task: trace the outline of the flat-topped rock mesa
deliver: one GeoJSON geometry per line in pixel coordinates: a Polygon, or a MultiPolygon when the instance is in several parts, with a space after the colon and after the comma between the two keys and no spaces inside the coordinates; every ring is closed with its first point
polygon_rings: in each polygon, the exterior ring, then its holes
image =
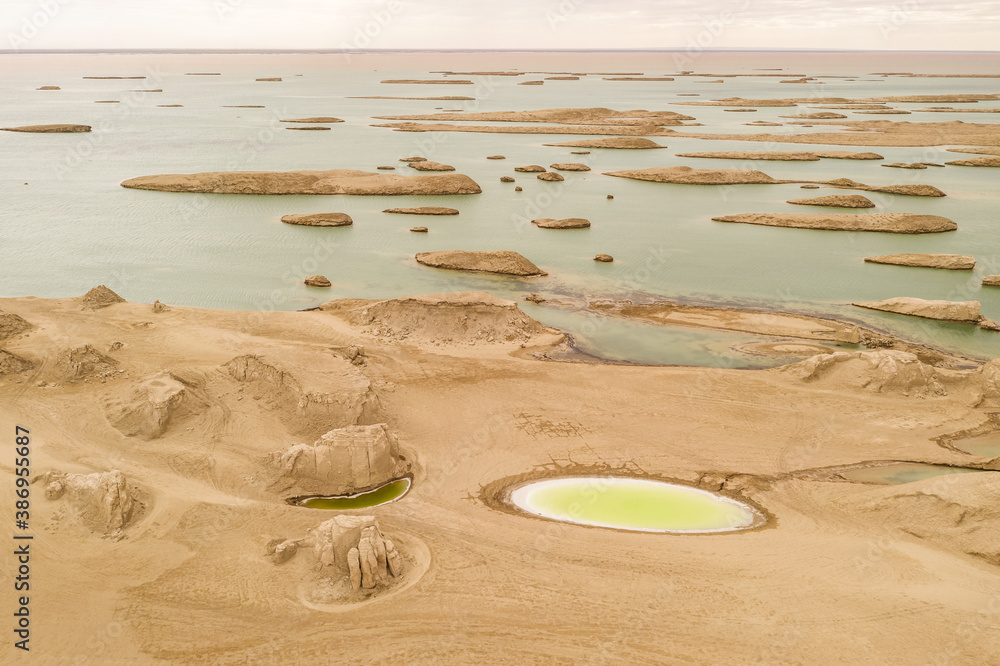
{"type": "Polygon", "coordinates": [[[375,516],[339,515],[308,531],[307,537],[295,539],[277,538],[268,543],[265,554],[274,564],[299,570],[297,577],[308,581],[298,583],[299,593],[309,605],[346,605],[359,602],[399,585],[404,575],[404,560],[393,541],[383,534],[375,516]]]}
{"type": "Polygon", "coordinates": [[[649,149],[668,148],[649,139],[638,137],[617,137],[613,138],[581,140],[557,143],[545,143],[544,146],[567,147],[590,148],[627,149],[649,149]]]}
{"type": "Polygon", "coordinates": [[[116,469],[106,472],[87,474],[70,474],[54,471],[43,473],[32,482],[42,482],[46,499],[52,501],[62,499],[71,507],[76,519],[91,531],[107,536],[119,534],[142,512],[142,506],[134,497],[138,488],[129,481],[121,471],[116,469]]]}
{"type": "Polygon", "coordinates": [[[943,216],[897,213],[846,213],[840,214],[832,213],[802,214],[743,214],[715,217],[711,219],[720,222],[750,224],[779,227],[820,230],[880,232],[908,234],[935,233],[957,230],[957,224],[943,216]]]}
{"type": "Polygon", "coordinates": [[[677,153],[677,157],[728,159],[775,161],[817,161],[822,158],[860,160],[879,160],[884,159],[882,155],[870,152],[836,151],[723,151],[719,152],[705,152],[677,153]]]}
{"type": "Polygon", "coordinates": [[[538,218],[530,222],[540,228],[551,229],[577,229],[590,228],[591,224],[589,220],[582,218],[566,218],[562,219],[546,218],[538,218]]]}
{"type": "Polygon", "coordinates": [[[20,316],[16,314],[0,311],[0,342],[17,336],[32,329],[32,324],[20,316]]]}
{"type": "Polygon", "coordinates": [[[298,444],[282,452],[271,453],[270,459],[281,478],[270,486],[274,492],[301,494],[344,495],[375,488],[405,475],[410,469],[405,457],[400,457],[397,436],[383,423],[368,425],[356,425],[330,430],[311,444],[298,444]]]}
{"type": "Polygon", "coordinates": [[[639,180],[664,183],[708,185],[751,184],[771,184],[779,182],[761,171],[742,169],[697,169],[685,166],[674,167],[657,167],[642,169],[611,172],[605,172],[604,175],[639,180]]]}
{"type": "MultiPolygon", "coordinates": [[[[551,123],[565,125],[619,125],[643,127],[656,126],[680,125],[695,118],[672,111],[648,111],[644,110],[618,111],[603,107],[589,108],[559,108],[524,111],[472,112],[382,116],[374,116],[377,120],[405,120],[428,121],[438,120],[471,122],[475,121],[494,122],[522,122],[551,123]]],[[[536,128],[549,131],[553,128],[536,128]]]]}
{"type": "Polygon", "coordinates": [[[280,122],[289,123],[305,123],[307,124],[312,123],[329,124],[346,122],[342,119],[334,117],[311,117],[308,118],[280,120],[280,122]]]}
{"type": "Polygon", "coordinates": [[[831,195],[819,197],[787,200],[787,203],[791,204],[835,207],[848,208],[874,208],[875,204],[866,197],[859,195],[831,195]]]}
{"type": "Polygon", "coordinates": [[[91,126],[78,124],[44,124],[42,125],[34,125],[14,127],[8,127],[0,128],[0,131],[31,133],[77,133],[92,132],[91,126]]]}
{"type": "Polygon", "coordinates": [[[448,250],[419,253],[415,255],[416,261],[421,264],[432,267],[453,270],[490,273],[523,277],[543,276],[548,274],[527,259],[515,251],[472,251],[448,250]]]}
{"type": "Polygon", "coordinates": [[[252,408],[277,412],[290,431],[301,436],[317,437],[335,427],[379,422],[380,401],[367,377],[348,358],[330,354],[319,357],[276,357],[273,351],[266,356],[256,355],[237,356],[221,368],[227,375],[241,385],[237,390],[253,399],[252,408]]]}
{"type": "Polygon", "coordinates": [[[410,162],[407,166],[410,168],[420,171],[433,171],[442,172],[455,171],[455,167],[453,166],[430,160],[420,160],[422,161],[410,162]]]}
{"type": "Polygon", "coordinates": [[[538,165],[528,165],[524,166],[514,167],[514,172],[535,173],[541,173],[546,171],[545,167],[538,165]]]}
{"type": "Polygon", "coordinates": [[[91,289],[83,296],[78,299],[79,307],[84,310],[95,310],[104,308],[119,303],[124,303],[126,300],[104,285],[100,285],[91,289]]]}
{"type": "Polygon", "coordinates": [[[842,119],[848,117],[845,115],[833,112],[815,112],[813,113],[809,113],[786,115],[780,115],[781,118],[818,120],[829,119],[842,119]]]}
{"type": "Polygon", "coordinates": [[[1000,275],[986,275],[988,276],[983,276],[981,284],[985,287],[986,286],[1000,287],[1000,275]]]}
{"type": "Polygon", "coordinates": [[[146,441],[158,438],[167,430],[172,416],[183,405],[189,388],[167,370],[141,379],[117,390],[105,400],[104,413],[110,425],[127,437],[136,437],[146,441]]]}
{"type": "Polygon", "coordinates": [[[458,292],[406,297],[377,301],[350,299],[329,302],[320,307],[323,311],[336,315],[370,334],[391,339],[430,343],[465,344],[501,344],[524,343],[538,336],[562,335],[547,328],[523,312],[514,301],[503,299],[484,292],[458,292]]]}
{"type": "Polygon", "coordinates": [[[334,194],[357,195],[441,195],[478,194],[482,192],[480,186],[468,176],[461,174],[424,175],[406,176],[376,173],[354,170],[337,169],[325,171],[260,172],[246,171],[144,176],[124,181],[121,185],[125,188],[159,191],[234,194],[306,194],[327,195],[334,194]]]}
{"type": "Polygon", "coordinates": [[[103,379],[117,376],[120,363],[115,359],[98,351],[90,343],[82,346],[63,350],[58,356],[55,363],[55,372],[61,378],[68,381],[76,381],[86,379],[103,379]]]}
{"type": "Polygon", "coordinates": [[[474,81],[459,79],[440,79],[428,80],[404,79],[402,80],[383,80],[379,83],[386,84],[440,84],[463,85],[472,85],[474,81]]]}
{"type": "Polygon", "coordinates": [[[539,180],[549,182],[561,182],[565,180],[563,176],[557,173],[553,172],[543,172],[545,173],[540,173],[535,177],[539,180]]]}
{"type": "Polygon", "coordinates": [[[458,215],[460,211],[453,208],[428,206],[430,207],[391,208],[383,210],[382,213],[401,214],[424,215],[458,215]]]}
{"type": "Polygon", "coordinates": [[[579,163],[557,163],[550,165],[550,168],[555,170],[564,171],[583,172],[591,170],[589,166],[579,163]]]}
{"type": "Polygon", "coordinates": [[[298,214],[285,215],[281,217],[281,222],[288,224],[303,226],[324,227],[340,227],[353,225],[353,220],[349,214],[334,212],[332,213],[298,214]]]}
{"type": "Polygon", "coordinates": [[[11,375],[19,374],[33,370],[37,366],[34,362],[0,348],[0,377],[11,375]]]}
{"type": "Polygon", "coordinates": [[[949,270],[970,270],[974,269],[976,262],[974,257],[966,255],[944,254],[896,254],[867,257],[863,260],[868,263],[886,264],[910,267],[922,267],[949,270]]]}
{"type": "Polygon", "coordinates": [[[982,157],[974,158],[950,161],[946,162],[947,165],[958,166],[981,167],[1000,167],[1000,156],[984,156],[982,157]]]}
{"type": "Polygon", "coordinates": [[[851,304],[857,307],[936,320],[972,323],[979,323],[983,318],[980,311],[981,306],[979,301],[959,301],[929,300],[907,297],[897,297],[875,302],[857,302],[851,304]]]}

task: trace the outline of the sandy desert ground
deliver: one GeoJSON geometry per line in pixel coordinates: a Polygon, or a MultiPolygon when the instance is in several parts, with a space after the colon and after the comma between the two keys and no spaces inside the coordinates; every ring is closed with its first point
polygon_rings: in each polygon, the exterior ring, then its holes
{"type": "MultiPolygon", "coordinates": [[[[900,460],[1000,469],[1000,461],[961,453],[954,441],[1000,427],[1000,367],[997,360],[974,370],[935,369],[900,351],[844,352],[769,371],[558,363],[534,355],[563,339],[503,301],[481,294],[385,302],[341,301],[307,312],[231,312],[123,303],[100,293],[85,299],[0,299],[6,333],[0,390],[2,431],[12,444],[16,424],[32,431],[31,474],[58,473],[32,485],[32,637],[42,663],[657,663],[995,663],[1000,650],[1000,475],[987,471],[938,477],[898,486],[846,482],[841,468],[900,460]],[[399,469],[414,477],[413,489],[401,501],[348,514],[373,516],[400,556],[401,574],[341,597],[307,548],[279,565],[274,544],[311,535],[331,514],[285,503],[296,478],[281,480],[272,455],[342,427],[383,423],[398,439],[399,469]],[[703,535],[648,534],[563,524],[521,515],[504,504],[504,489],[515,481],[581,472],[677,480],[746,500],[767,514],[768,524],[752,531],[703,535]],[[60,473],[86,475],[120,470],[115,498],[72,483],[60,473]],[[50,482],[54,477],[68,487],[58,500],[50,482]]],[[[14,566],[12,552],[4,552],[4,570],[14,566]]],[[[5,467],[3,484],[13,484],[13,469],[5,467]]]]}

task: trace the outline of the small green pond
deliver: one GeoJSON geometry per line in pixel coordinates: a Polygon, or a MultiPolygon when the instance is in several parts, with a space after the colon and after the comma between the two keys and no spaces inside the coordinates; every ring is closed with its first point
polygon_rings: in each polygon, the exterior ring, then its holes
{"type": "Polygon", "coordinates": [[[953,443],[954,446],[961,450],[973,455],[992,458],[996,457],[1000,457],[1000,432],[994,432],[958,441],[953,443]]]}
{"type": "Polygon", "coordinates": [[[295,505],[310,508],[332,510],[347,510],[374,507],[394,501],[404,496],[410,488],[412,482],[408,477],[390,482],[375,489],[350,495],[332,496],[317,496],[298,498],[294,501],[295,505]]]}
{"type": "Polygon", "coordinates": [[[687,533],[702,533],[732,531],[753,527],[763,522],[763,516],[751,507],[726,497],[692,487],[651,480],[604,477],[567,477],[539,481],[519,487],[510,494],[511,503],[525,512],[549,519],[577,524],[637,531],[687,533]]]}
{"type": "Polygon", "coordinates": [[[938,476],[963,473],[978,472],[982,470],[921,463],[905,462],[900,462],[877,466],[857,468],[841,471],[840,475],[851,481],[866,483],[893,485],[910,483],[938,476]]]}

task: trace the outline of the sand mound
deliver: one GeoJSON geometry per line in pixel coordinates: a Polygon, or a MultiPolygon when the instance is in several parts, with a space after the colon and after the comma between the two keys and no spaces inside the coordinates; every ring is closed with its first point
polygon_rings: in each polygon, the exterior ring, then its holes
{"type": "Polygon", "coordinates": [[[526,277],[548,275],[516,251],[469,251],[451,250],[419,253],[415,257],[417,262],[432,267],[453,270],[459,270],[475,272],[483,272],[526,277]]]}
{"type": "Polygon", "coordinates": [[[945,162],[949,165],[960,166],[983,167],[1000,167],[1000,156],[986,156],[982,157],[945,162]]]}
{"type": "Polygon", "coordinates": [[[118,303],[126,302],[124,299],[104,285],[99,285],[86,293],[79,301],[82,309],[89,310],[97,310],[118,303]]]}
{"type": "Polygon", "coordinates": [[[282,120],[279,122],[294,123],[340,123],[345,121],[335,117],[311,117],[309,118],[282,120]]]}
{"type": "Polygon", "coordinates": [[[976,261],[974,257],[965,255],[943,254],[897,254],[895,255],[883,255],[864,258],[865,262],[872,263],[897,265],[911,267],[924,267],[951,270],[971,270],[975,267],[976,261]]]}
{"type": "Polygon", "coordinates": [[[824,206],[850,208],[872,208],[876,205],[866,197],[859,195],[832,195],[820,197],[788,200],[788,204],[807,205],[824,206]]]}
{"type": "Polygon", "coordinates": [[[323,310],[331,312],[374,335],[400,339],[412,339],[420,341],[471,344],[492,343],[501,344],[526,341],[537,335],[549,332],[544,326],[521,311],[515,302],[499,298],[484,292],[459,292],[408,297],[379,301],[359,301],[355,300],[333,301],[322,306],[323,310]]]}
{"type": "Polygon", "coordinates": [[[874,392],[899,393],[906,395],[929,396],[942,396],[948,394],[940,374],[946,373],[949,378],[960,377],[960,374],[939,370],[918,360],[914,353],[891,350],[855,352],[837,352],[830,354],[821,354],[790,365],[777,368],[776,372],[792,376],[804,382],[820,382],[829,386],[845,385],[874,392]]]}
{"type": "Polygon", "coordinates": [[[230,377],[243,385],[240,389],[241,394],[253,398],[253,408],[277,412],[293,433],[308,436],[318,436],[331,428],[373,422],[380,407],[379,400],[366,376],[346,358],[329,354],[306,359],[253,355],[238,356],[222,366],[230,377]],[[289,367],[294,368],[295,376],[290,372],[289,367]]]}
{"type": "Polygon", "coordinates": [[[45,484],[45,495],[48,500],[55,500],[65,498],[76,513],[79,520],[90,530],[108,535],[119,532],[128,526],[140,508],[133,499],[134,489],[120,470],[85,475],[79,474],[69,474],[53,471],[43,474],[34,480],[45,484]]]}
{"type": "Polygon", "coordinates": [[[941,300],[928,300],[906,297],[897,297],[876,302],[858,303],[852,303],[857,307],[938,320],[977,323],[981,320],[980,305],[979,301],[969,301],[957,302],[941,300]]]}
{"type": "Polygon", "coordinates": [[[121,391],[105,402],[105,416],[113,427],[127,437],[138,437],[144,440],[156,439],[166,431],[172,415],[185,399],[186,385],[165,371],[142,379],[121,391]]]}
{"type": "Polygon", "coordinates": [[[282,216],[281,221],[287,224],[306,226],[325,227],[336,227],[349,226],[353,224],[353,219],[348,214],[342,213],[317,213],[315,214],[298,214],[282,216]]]}
{"type": "Polygon", "coordinates": [[[704,185],[744,184],[769,184],[777,182],[768,175],[756,170],[735,169],[731,170],[723,169],[696,169],[684,166],[674,167],[657,167],[645,169],[607,172],[603,175],[640,180],[664,183],[693,184],[704,185]]]}
{"type": "Polygon", "coordinates": [[[66,349],[57,358],[55,366],[57,372],[62,378],[72,381],[83,379],[102,378],[117,376],[119,363],[118,361],[97,351],[90,344],[81,347],[66,349]]]}
{"type": "Polygon", "coordinates": [[[350,426],[329,431],[312,444],[298,444],[285,451],[271,454],[272,465],[280,471],[280,478],[273,489],[298,495],[312,494],[343,495],[375,488],[404,475],[410,469],[404,458],[400,458],[397,438],[384,423],[365,426],[350,426]]]}
{"type": "Polygon", "coordinates": [[[591,148],[628,149],[647,149],[666,148],[666,147],[646,138],[632,137],[623,137],[619,138],[613,138],[582,140],[558,143],[548,143],[542,145],[549,146],[591,148]]]}
{"type": "Polygon", "coordinates": [[[31,329],[32,325],[27,321],[18,315],[10,313],[4,313],[0,312],[0,341],[17,336],[31,329]]]}
{"type": "Polygon", "coordinates": [[[897,213],[865,214],[744,214],[716,217],[711,219],[720,222],[752,224],[769,226],[822,230],[882,232],[908,234],[935,233],[955,230],[958,226],[952,221],[941,216],[897,213]]]}
{"type": "Polygon", "coordinates": [[[35,367],[35,363],[5,350],[0,349],[0,377],[30,371],[35,367]]]}
{"type": "Polygon", "coordinates": [[[868,490],[862,495],[838,500],[838,504],[856,516],[861,515],[872,518],[879,526],[893,526],[912,535],[936,544],[948,550],[957,550],[982,558],[995,565],[1000,565],[1000,473],[994,472],[940,476],[908,484],[868,490]]]}
{"type": "Polygon", "coordinates": [[[556,163],[549,166],[552,169],[563,171],[574,171],[578,172],[589,171],[591,170],[589,166],[579,163],[556,163]]]}
{"type": "Polygon", "coordinates": [[[378,521],[373,516],[341,515],[324,522],[300,539],[276,539],[267,545],[266,555],[276,564],[282,564],[296,557],[299,552],[309,553],[295,562],[302,561],[302,568],[316,585],[307,593],[306,602],[322,604],[357,601],[396,585],[403,574],[404,562],[394,543],[381,532],[378,521]]]}
{"type": "Polygon", "coordinates": [[[48,124],[46,125],[38,125],[0,128],[0,131],[22,132],[33,133],[72,133],[89,132],[92,130],[91,126],[74,124],[48,124]]]}
{"type": "Polygon", "coordinates": [[[566,218],[562,219],[544,218],[538,218],[530,222],[540,228],[553,229],[575,229],[588,228],[592,225],[589,220],[582,218],[566,218]]]}
{"type": "Polygon", "coordinates": [[[459,215],[459,210],[453,208],[441,207],[435,207],[420,207],[398,208],[392,208],[383,210],[384,213],[403,214],[426,215],[459,215]]]}
{"type": "Polygon", "coordinates": [[[250,171],[215,172],[145,176],[124,181],[121,185],[126,188],[161,191],[234,194],[397,195],[439,195],[480,194],[482,189],[470,177],[460,174],[404,176],[343,169],[323,171],[254,172],[250,171]]]}

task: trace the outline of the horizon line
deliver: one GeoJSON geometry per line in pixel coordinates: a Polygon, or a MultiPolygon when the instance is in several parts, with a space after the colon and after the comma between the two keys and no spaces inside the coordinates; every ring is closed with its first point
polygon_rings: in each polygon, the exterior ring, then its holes
{"type": "MultiPolygon", "coordinates": [[[[690,51],[688,47],[650,47],[646,48],[560,48],[556,49],[532,48],[503,49],[499,48],[406,48],[360,49],[331,48],[319,49],[289,49],[267,48],[212,49],[208,48],[179,49],[163,48],[137,49],[130,48],[116,49],[97,48],[87,49],[78,48],[64,49],[0,49],[0,55],[31,54],[67,54],[78,53],[101,54],[330,54],[349,53],[357,55],[391,53],[600,53],[669,53],[690,51]]],[[[976,53],[989,54],[1000,53],[1000,50],[912,49],[860,49],[769,47],[701,47],[698,52],[750,52],[851,53],[976,53]]]]}

